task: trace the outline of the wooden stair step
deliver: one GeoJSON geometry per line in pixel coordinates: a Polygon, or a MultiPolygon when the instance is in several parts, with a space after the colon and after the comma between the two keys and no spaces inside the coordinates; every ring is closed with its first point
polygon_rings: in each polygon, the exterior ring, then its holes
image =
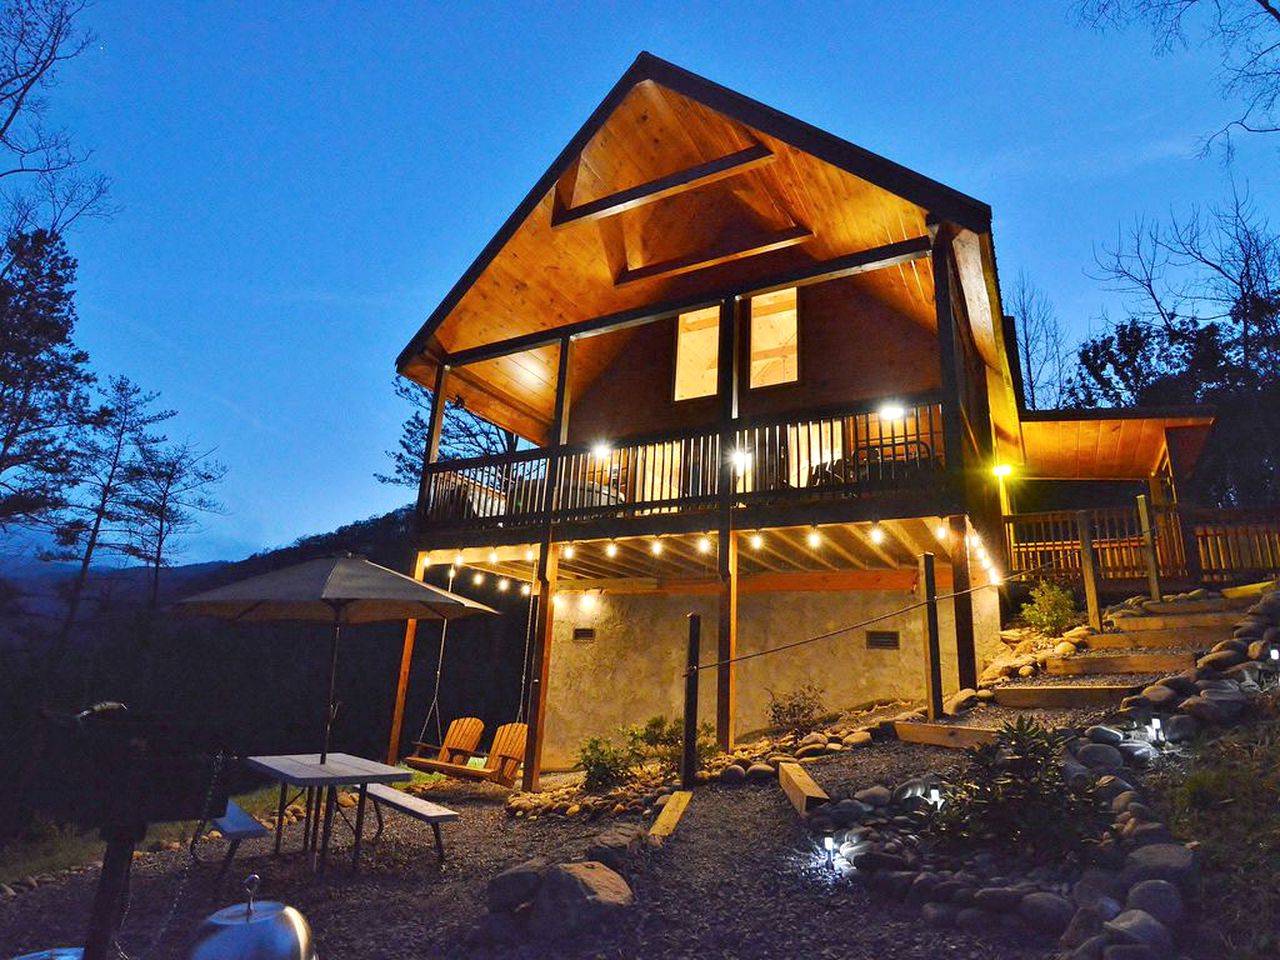
{"type": "Polygon", "coordinates": [[[1225,599],[1171,602],[1148,602],[1142,608],[1152,615],[1174,615],[1208,613],[1227,611],[1242,613],[1251,601],[1247,598],[1242,600],[1225,599]]]}
{"type": "Polygon", "coordinates": [[[649,836],[660,837],[666,837],[671,835],[675,830],[692,797],[692,792],[687,790],[680,790],[672,793],[653,824],[649,832],[649,836]]]}
{"type": "Polygon", "coordinates": [[[1093,656],[1080,656],[1052,659],[1045,662],[1045,672],[1051,675],[1122,674],[1174,673],[1195,666],[1195,655],[1189,653],[1136,653],[1093,656]]]}
{"type": "Polygon", "coordinates": [[[959,725],[916,722],[894,722],[894,731],[900,741],[962,749],[987,744],[995,740],[998,731],[993,728],[974,727],[959,725]]]}
{"type": "Polygon", "coordinates": [[[1087,647],[1092,650],[1129,650],[1140,647],[1155,648],[1206,649],[1229,636],[1229,631],[1219,627],[1191,627],[1095,634],[1087,637],[1087,647]]]}
{"type": "Polygon", "coordinates": [[[1157,630],[1196,627],[1208,627],[1229,628],[1244,615],[1242,610],[1225,610],[1219,612],[1149,615],[1116,618],[1113,622],[1115,629],[1126,632],[1141,632],[1157,630]]]}
{"type": "Polygon", "coordinates": [[[791,802],[798,813],[802,814],[829,801],[829,796],[798,763],[785,762],[778,764],[778,773],[779,783],[784,793],[791,802]]]}
{"type": "Polygon", "coordinates": [[[1086,685],[1082,684],[1050,686],[1046,685],[1015,684],[994,688],[995,702],[999,705],[1014,708],[1045,708],[1104,707],[1118,705],[1123,698],[1137,692],[1141,687],[1137,685],[1086,685]]]}

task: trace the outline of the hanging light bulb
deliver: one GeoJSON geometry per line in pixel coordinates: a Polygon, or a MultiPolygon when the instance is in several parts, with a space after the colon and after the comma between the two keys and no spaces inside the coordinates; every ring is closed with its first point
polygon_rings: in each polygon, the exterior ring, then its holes
{"type": "Polygon", "coordinates": [[[662,554],[664,546],[660,539],[654,539],[651,544],[650,548],[653,555],[658,556],[662,554]]]}
{"type": "Polygon", "coordinates": [[[939,524],[935,530],[935,536],[940,541],[946,541],[949,536],[949,529],[943,524],[939,524]]]}
{"type": "Polygon", "coordinates": [[[533,548],[527,548],[524,557],[526,562],[533,562],[535,558],[535,554],[533,548]]]}
{"type": "Polygon", "coordinates": [[[496,550],[491,550],[488,555],[488,562],[491,564],[496,564],[499,558],[496,550]]]}
{"type": "Polygon", "coordinates": [[[881,544],[885,538],[885,534],[883,529],[877,524],[872,526],[869,534],[871,541],[875,544],[881,544]]]}
{"type": "Polygon", "coordinates": [[[749,540],[749,544],[752,550],[760,550],[762,547],[764,542],[761,533],[757,531],[750,536],[749,540]]]}
{"type": "Polygon", "coordinates": [[[618,553],[618,546],[616,542],[610,541],[605,548],[605,553],[607,557],[612,558],[616,557],[618,553]]]}
{"type": "Polygon", "coordinates": [[[811,527],[807,535],[807,542],[809,547],[813,549],[820,547],[822,541],[821,536],[816,526],[815,527],[811,527]]]}
{"type": "Polygon", "coordinates": [[[572,544],[566,544],[561,552],[564,559],[573,559],[576,554],[576,547],[572,544]]]}
{"type": "Polygon", "coordinates": [[[497,580],[497,589],[501,592],[507,591],[509,587],[509,579],[504,577],[497,580]]]}
{"type": "Polygon", "coordinates": [[[520,590],[521,595],[527,597],[531,595],[531,585],[527,583],[522,583],[520,590]]]}
{"type": "Polygon", "coordinates": [[[484,583],[484,574],[477,571],[473,576],[472,580],[473,584],[478,586],[484,583]]]}
{"type": "Polygon", "coordinates": [[[464,565],[464,557],[462,552],[458,551],[455,555],[453,565],[460,568],[464,565]]]}
{"type": "Polygon", "coordinates": [[[697,542],[697,548],[699,553],[704,554],[710,553],[712,545],[710,538],[706,535],[702,535],[697,542]]]}

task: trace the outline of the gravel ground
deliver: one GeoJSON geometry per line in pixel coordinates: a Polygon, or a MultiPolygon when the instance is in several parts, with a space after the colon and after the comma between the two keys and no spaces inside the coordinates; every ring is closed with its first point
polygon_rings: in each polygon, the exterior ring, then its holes
{"type": "Polygon", "coordinates": [[[1146,686],[1168,675],[1167,673],[1154,673],[1140,674],[1125,673],[1115,674],[1059,675],[1040,674],[1027,678],[1014,677],[1001,680],[998,685],[1003,686],[1068,686],[1072,685],[1093,686],[1146,686]]]}
{"type": "MultiPolygon", "coordinates": [[[[270,859],[267,840],[244,845],[231,875],[237,878],[255,870],[264,877],[261,895],[297,906],[312,922],[321,956],[339,957],[692,958],[784,958],[803,954],[847,960],[979,960],[1027,960],[1049,956],[1052,944],[994,933],[988,938],[926,928],[915,910],[870,898],[858,885],[833,879],[780,790],[773,785],[699,788],[674,838],[638,859],[632,878],[638,906],[614,925],[562,943],[486,948],[468,937],[483,915],[485,883],[499,870],[535,855],[566,859],[578,854],[603,823],[545,818],[532,822],[508,818],[492,797],[459,796],[451,802],[463,819],[444,828],[449,861],[437,868],[428,827],[393,817],[381,844],[358,876],[351,877],[340,851],[327,880],[309,876],[297,855],[270,859]]],[[[0,957],[80,941],[97,873],[91,870],[0,902],[0,957]]],[[[890,742],[825,758],[808,769],[835,799],[878,782],[890,785],[927,771],[950,772],[964,762],[959,752],[890,742]]],[[[188,857],[182,852],[144,855],[135,865],[132,903],[123,938],[126,950],[137,957],[153,938],[188,857]]],[[[230,886],[218,897],[212,888],[213,864],[197,865],[168,935],[148,957],[181,957],[198,920],[217,907],[238,898],[230,886]]],[[[203,847],[210,858],[221,854],[220,842],[203,847]]],[[[296,844],[299,831],[295,826],[286,844],[296,844]]]]}
{"type": "Polygon", "coordinates": [[[1079,726],[1083,727],[1102,722],[1111,711],[1105,708],[1095,707],[1049,708],[1013,708],[991,703],[973,709],[953,719],[949,718],[945,721],[967,726],[999,728],[1006,722],[1012,722],[1021,717],[1051,728],[1079,726]]]}

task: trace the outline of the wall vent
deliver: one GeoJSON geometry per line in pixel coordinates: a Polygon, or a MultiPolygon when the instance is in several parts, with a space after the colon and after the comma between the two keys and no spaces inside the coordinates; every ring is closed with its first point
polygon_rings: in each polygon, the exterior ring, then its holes
{"type": "Polygon", "coordinates": [[[866,649],[893,650],[900,649],[900,636],[898,631],[878,630],[869,630],[866,634],[866,649]]]}

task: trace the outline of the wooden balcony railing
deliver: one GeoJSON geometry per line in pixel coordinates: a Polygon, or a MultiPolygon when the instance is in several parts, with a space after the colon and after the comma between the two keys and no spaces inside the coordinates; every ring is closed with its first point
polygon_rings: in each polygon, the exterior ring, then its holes
{"type": "Polygon", "coordinates": [[[883,406],[866,406],[846,411],[741,423],[731,433],[728,448],[715,430],[688,431],[622,442],[607,449],[568,447],[556,451],[539,449],[498,456],[438,462],[428,466],[419,507],[423,527],[513,527],[540,522],[629,517],[714,509],[721,495],[721,464],[731,465],[733,507],[844,497],[858,498],[900,489],[923,488],[937,482],[944,468],[941,404],[927,400],[900,406],[892,416],[882,416],[883,406]]]}
{"type": "MultiPolygon", "coordinates": [[[[1232,510],[1195,508],[1176,505],[1152,509],[1155,554],[1159,575],[1174,580],[1221,582],[1256,577],[1263,578],[1280,573],[1280,510],[1232,510]]],[[[1073,580],[1081,576],[1079,516],[1083,511],[1090,528],[1100,579],[1141,580],[1147,578],[1148,568],[1139,514],[1136,506],[1017,514],[1005,516],[1005,546],[1011,574],[1045,568],[1044,577],[1073,580]]]]}

